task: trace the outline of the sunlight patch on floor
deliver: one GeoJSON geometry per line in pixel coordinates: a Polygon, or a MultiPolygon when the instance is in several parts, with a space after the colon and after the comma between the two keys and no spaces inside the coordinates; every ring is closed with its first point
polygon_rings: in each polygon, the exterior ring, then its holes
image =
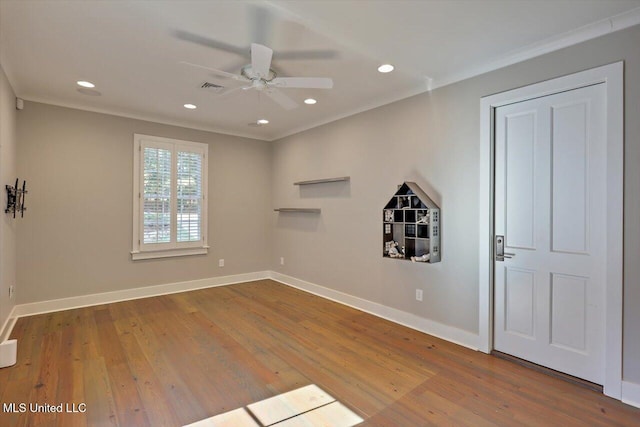
{"type": "Polygon", "coordinates": [[[246,427],[259,427],[259,425],[247,412],[243,407],[235,410],[217,415],[185,426],[183,427],[246,427]]]}
{"type": "Polygon", "coordinates": [[[271,426],[282,427],[351,427],[363,422],[362,418],[314,384],[313,384],[248,405],[246,408],[241,408],[205,419],[183,427],[267,427],[271,426]]]}

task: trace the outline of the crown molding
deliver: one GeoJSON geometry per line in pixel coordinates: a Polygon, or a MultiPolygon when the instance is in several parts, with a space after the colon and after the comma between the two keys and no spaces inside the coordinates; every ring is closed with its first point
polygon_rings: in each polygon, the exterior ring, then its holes
{"type": "Polygon", "coordinates": [[[596,38],[611,33],[618,31],[640,24],[640,7],[612,17],[601,20],[530,45],[524,48],[516,50],[496,60],[433,80],[432,89],[436,89],[442,87],[511,65],[596,38]]]}

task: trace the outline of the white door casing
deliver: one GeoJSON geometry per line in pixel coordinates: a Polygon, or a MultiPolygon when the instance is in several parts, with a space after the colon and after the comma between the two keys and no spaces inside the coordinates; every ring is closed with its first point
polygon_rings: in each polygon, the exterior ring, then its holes
{"type": "MultiPolygon", "coordinates": [[[[604,317],[603,321],[604,335],[604,394],[620,399],[622,378],[622,251],[623,169],[623,62],[618,62],[487,97],[481,98],[481,128],[479,194],[479,241],[479,350],[488,353],[494,348],[493,324],[494,262],[494,192],[494,123],[496,110],[500,107],[544,96],[602,83],[604,88],[606,119],[605,123],[606,145],[606,171],[601,174],[606,190],[606,200],[601,201],[606,205],[605,223],[600,225],[606,230],[607,239],[602,244],[605,250],[604,317]]],[[[569,285],[580,286],[572,277],[559,276],[557,280],[567,279],[569,285]]]]}
{"type": "Polygon", "coordinates": [[[499,107],[495,112],[495,234],[504,236],[504,253],[512,253],[513,257],[494,261],[494,349],[602,385],[604,378],[604,296],[606,243],[606,207],[603,202],[606,198],[606,152],[604,87],[604,83],[499,107]]]}

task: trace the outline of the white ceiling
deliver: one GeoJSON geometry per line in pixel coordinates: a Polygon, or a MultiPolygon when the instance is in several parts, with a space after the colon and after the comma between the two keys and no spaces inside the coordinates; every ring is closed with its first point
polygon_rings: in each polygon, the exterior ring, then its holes
{"type": "Polygon", "coordinates": [[[0,0],[0,61],[18,97],[31,100],[267,140],[271,140],[406,97],[615,30],[640,23],[640,0],[432,0],[250,1],[129,1],[0,0]],[[274,49],[273,66],[279,76],[332,77],[334,89],[284,89],[301,106],[288,112],[254,89],[222,95],[198,88],[205,81],[226,85],[230,82],[199,68],[184,66],[183,61],[237,73],[248,60],[249,45],[255,41],[274,49]],[[94,81],[101,96],[86,96],[77,91],[76,80],[94,81]],[[377,65],[388,62],[397,68],[390,74],[377,73],[377,65]],[[305,59],[286,58],[289,51],[306,51],[305,59]],[[270,124],[258,127],[248,125],[260,117],[269,118],[270,124]],[[311,107],[301,102],[309,96],[319,101],[311,107]],[[197,110],[185,110],[184,103],[197,104],[197,110]],[[310,58],[315,52],[321,59],[310,58]]]}

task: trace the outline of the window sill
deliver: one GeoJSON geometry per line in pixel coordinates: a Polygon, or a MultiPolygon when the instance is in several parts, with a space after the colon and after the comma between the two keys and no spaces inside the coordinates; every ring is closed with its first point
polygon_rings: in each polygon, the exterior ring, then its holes
{"type": "Polygon", "coordinates": [[[174,257],[186,256],[195,255],[206,255],[208,252],[209,246],[204,246],[202,247],[186,248],[151,251],[132,251],[131,256],[133,261],[140,260],[174,257]]]}

